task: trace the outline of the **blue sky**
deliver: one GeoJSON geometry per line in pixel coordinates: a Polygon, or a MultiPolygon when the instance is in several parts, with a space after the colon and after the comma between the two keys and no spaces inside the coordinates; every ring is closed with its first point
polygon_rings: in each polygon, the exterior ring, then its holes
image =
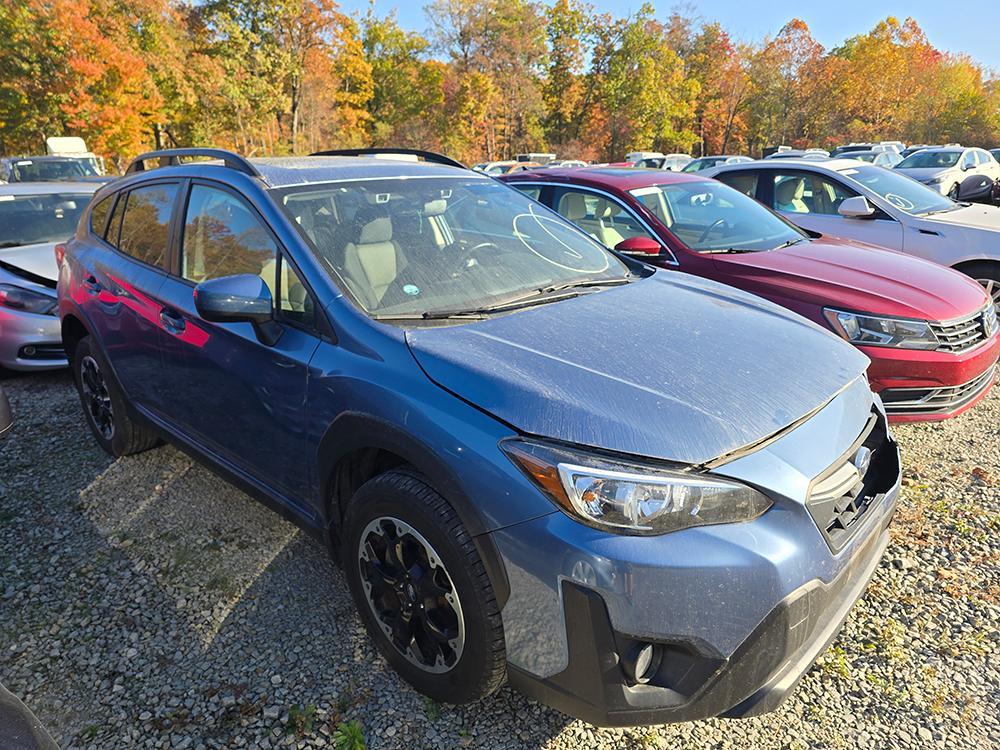
{"type": "MultiPolygon", "coordinates": [[[[827,0],[819,3],[783,0],[770,0],[764,5],[745,0],[704,0],[693,5],[697,14],[709,21],[719,20],[737,39],[751,40],[775,33],[791,18],[799,17],[808,24],[815,38],[827,47],[836,46],[846,38],[869,30],[879,20],[889,15],[916,18],[933,45],[944,51],[969,53],[976,60],[1000,73],[1000,0],[963,0],[948,2],[941,0],[919,0],[899,1],[827,0]]],[[[396,7],[401,26],[422,32],[426,27],[422,0],[376,0],[376,8],[380,15],[396,7]]],[[[599,10],[624,15],[640,6],[642,1],[589,0],[599,10]]],[[[366,10],[369,0],[338,0],[344,11],[366,10]]],[[[654,2],[659,15],[665,18],[677,3],[671,2],[654,2]]]]}

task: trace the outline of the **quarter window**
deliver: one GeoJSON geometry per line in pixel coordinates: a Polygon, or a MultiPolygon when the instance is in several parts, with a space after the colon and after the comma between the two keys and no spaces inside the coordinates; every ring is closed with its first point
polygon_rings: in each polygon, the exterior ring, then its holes
{"type": "Polygon", "coordinates": [[[268,283],[273,296],[277,298],[276,276],[277,258],[276,245],[251,208],[241,199],[226,191],[202,185],[194,185],[191,190],[186,213],[181,256],[182,277],[197,284],[211,278],[241,274],[259,275],[268,283]]]}
{"type": "Polygon", "coordinates": [[[167,254],[170,219],[177,191],[177,184],[158,184],[136,188],[129,192],[125,201],[124,215],[122,219],[118,246],[121,251],[149,265],[163,267],[167,254]]]}

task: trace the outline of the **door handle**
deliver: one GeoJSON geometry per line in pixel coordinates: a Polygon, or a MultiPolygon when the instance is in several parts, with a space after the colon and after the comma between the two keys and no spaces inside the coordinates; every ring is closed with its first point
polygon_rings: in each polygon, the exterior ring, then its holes
{"type": "Polygon", "coordinates": [[[84,279],[83,285],[89,294],[98,294],[102,290],[102,286],[95,276],[91,275],[84,279]]]}
{"type": "Polygon", "coordinates": [[[186,329],[186,324],[183,317],[176,312],[168,308],[163,308],[160,313],[159,318],[165,329],[169,332],[176,335],[181,333],[186,329]]]}

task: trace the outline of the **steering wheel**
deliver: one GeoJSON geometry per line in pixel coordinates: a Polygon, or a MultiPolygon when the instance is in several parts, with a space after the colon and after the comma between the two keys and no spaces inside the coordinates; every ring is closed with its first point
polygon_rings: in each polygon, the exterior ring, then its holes
{"type": "Polygon", "coordinates": [[[461,268],[468,268],[479,263],[476,256],[479,251],[486,248],[492,248],[499,252],[500,248],[497,244],[491,241],[482,241],[470,247],[460,247],[459,254],[459,264],[461,268]]]}
{"type": "Polygon", "coordinates": [[[727,223],[724,218],[720,218],[713,222],[710,226],[706,228],[699,238],[698,243],[703,242],[709,235],[712,231],[721,225],[726,225],[727,223]]]}

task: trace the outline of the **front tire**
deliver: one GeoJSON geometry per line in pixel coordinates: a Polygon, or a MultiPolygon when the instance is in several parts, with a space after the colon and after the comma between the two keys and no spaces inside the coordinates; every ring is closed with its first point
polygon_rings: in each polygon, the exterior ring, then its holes
{"type": "Polygon", "coordinates": [[[345,519],[341,553],[344,570],[359,613],[381,654],[410,685],[436,701],[456,704],[474,701],[490,695],[506,681],[506,664],[503,629],[495,594],[475,544],[450,504],[419,475],[392,470],[365,483],[352,497],[345,519]]]}
{"type": "Polygon", "coordinates": [[[947,197],[954,201],[958,201],[960,189],[959,183],[955,183],[947,193],[947,197]]]}
{"type": "Polygon", "coordinates": [[[71,356],[71,365],[87,423],[97,441],[106,452],[116,458],[141,452],[154,447],[159,441],[154,433],[132,421],[127,413],[125,397],[115,379],[110,367],[89,336],[80,340],[71,356]]]}
{"type": "Polygon", "coordinates": [[[983,286],[994,302],[1000,309],[1000,263],[990,262],[974,262],[962,266],[958,269],[975,280],[983,286]]]}

